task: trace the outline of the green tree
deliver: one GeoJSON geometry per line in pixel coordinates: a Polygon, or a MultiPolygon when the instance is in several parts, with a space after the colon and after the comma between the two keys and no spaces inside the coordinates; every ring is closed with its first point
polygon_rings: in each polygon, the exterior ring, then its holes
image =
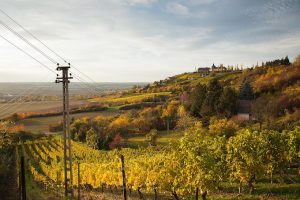
{"type": "Polygon", "coordinates": [[[188,103],[188,107],[190,112],[192,116],[199,117],[200,117],[200,113],[201,107],[206,96],[206,86],[201,84],[198,84],[194,89],[190,95],[189,101],[188,103]]]}
{"type": "Polygon", "coordinates": [[[222,92],[222,87],[219,82],[216,78],[213,78],[210,82],[209,80],[208,87],[208,91],[213,91],[219,94],[222,92]]]}
{"type": "Polygon", "coordinates": [[[243,81],[245,82],[241,85],[239,94],[239,98],[242,100],[253,100],[254,98],[254,93],[249,81],[243,81]]]}
{"type": "Polygon", "coordinates": [[[209,83],[207,89],[207,93],[205,98],[202,104],[200,112],[202,118],[206,121],[208,121],[209,117],[215,115],[217,110],[217,108],[219,101],[220,96],[222,92],[222,88],[217,79],[212,79],[209,83]]]}
{"type": "Polygon", "coordinates": [[[231,115],[236,114],[237,110],[237,102],[238,96],[234,89],[233,89],[229,87],[225,87],[222,92],[221,94],[217,108],[219,115],[227,117],[233,116],[231,115]]]}
{"type": "Polygon", "coordinates": [[[208,91],[203,103],[201,107],[200,113],[202,118],[207,120],[212,116],[216,114],[216,103],[217,99],[215,98],[216,96],[214,92],[212,91],[208,91]]]}
{"type": "Polygon", "coordinates": [[[90,128],[90,120],[88,118],[84,117],[85,118],[78,119],[73,122],[70,126],[70,130],[72,139],[82,142],[85,142],[86,140],[86,133],[90,128]]]}

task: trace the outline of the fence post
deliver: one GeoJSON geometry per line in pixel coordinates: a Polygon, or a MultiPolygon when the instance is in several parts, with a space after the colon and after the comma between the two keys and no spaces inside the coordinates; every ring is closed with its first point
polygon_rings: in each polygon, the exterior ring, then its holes
{"type": "Polygon", "coordinates": [[[25,169],[24,158],[25,157],[21,156],[21,200],[26,200],[26,186],[25,173],[25,169]]]}
{"type": "Polygon", "coordinates": [[[81,183],[80,176],[80,164],[78,161],[78,200],[82,199],[80,197],[81,194],[80,193],[80,181],[81,183]]]}
{"type": "Polygon", "coordinates": [[[119,156],[121,157],[122,166],[121,170],[122,170],[123,187],[123,196],[124,200],[127,200],[126,185],[126,177],[125,172],[124,161],[124,157],[123,155],[119,156]]]}
{"type": "Polygon", "coordinates": [[[199,188],[197,186],[196,191],[195,200],[198,200],[199,198],[199,188]]]}

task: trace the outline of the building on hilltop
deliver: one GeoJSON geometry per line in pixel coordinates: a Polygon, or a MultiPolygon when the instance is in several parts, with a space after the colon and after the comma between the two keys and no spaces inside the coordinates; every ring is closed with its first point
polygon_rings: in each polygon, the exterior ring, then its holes
{"type": "Polygon", "coordinates": [[[209,72],[224,72],[229,71],[227,72],[233,71],[233,66],[231,70],[226,68],[227,67],[222,66],[224,65],[222,64],[219,66],[218,67],[214,65],[214,62],[213,64],[210,68],[208,67],[201,67],[197,69],[197,72],[201,74],[203,76],[207,76],[211,73],[209,72]]]}
{"type": "Polygon", "coordinates": [[[224,65],[222,64],[218,67],[215,66],[213,62],[212,68],[211,66],[211,71],[214,72],[222,72],[227,71],[226,67],[222,66],[224,65]]]}
{"type": "Polygon", "coordinates": [[[197,72],[198,70],[198,74],[199,72],[202,76],[206,76],[209,75],[210,71],[210,68],[206,67],[202,68],[198,68],[197,72]]]}

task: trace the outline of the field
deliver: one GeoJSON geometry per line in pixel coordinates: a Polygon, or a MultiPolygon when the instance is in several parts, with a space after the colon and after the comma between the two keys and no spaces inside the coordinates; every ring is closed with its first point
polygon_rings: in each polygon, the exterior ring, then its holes
{"type": "MultiPolygon", "coordinates": [[[[21,124],[23,124],[25,126],[25,130],[28,131],[35,133],[48,133],[49,131],[49,125],[58,123],[59,122],[62,120],[62,116],[60,114],[59,116],[41,117],[37,117],[20,120],[20,121],[16,123],[21,124]]],[[[73,114],[70,115],[70,118],[75,118],[88,117],[92,118],[98,116],[114,116],[119,114],[123,112],[124,111],[113,110],[109,110],[107,111],[85,112],[81,113],[73,114]]]]}
{"type": "Polygon", "coordinates": [[[167,97],[170,96],[170,92],[160,92],[158,93],[149,93],[137,94],[133,94],[117,97],[116,96],[100,98],[91,99],[90,101],[93,102],[110,103],[116,105],[121,105],[128,104],[137,103],[145,101],[151,102],[155,98],[159,98],[167,96],[167,97]]]}
{"type": "MultiPolygon", "coordinates": [[[[34,101],[30,102],[20,102],[4,103],[0,103],[0,107],[2,111],[0,114],[0,119],[11,116],[12,114],[17,113],[27,112],[42,113],[48,113],[49,111],[53,112],[57,112],[62,110],[62,102],[60,101],[34,101]]],[[[89,102],[85,100],[72,100],[70,104],[70,108],[84,106],[82,105],[87,105],[89,102]]]]}
{"type": "MultiPolygon", "coordinates": [[[[158,131],[157,144],[157,145],[164,146],[166,146],[170,144],[180,140],[183,135],[183,133],[182,132],[174,131],[160,131],[159,133],[158,131]]],[[[141,147],[145,147],[149,146],[149,144],[146,140],[146,137],[144,136],[132,136],[134,137],[129,137],[126,141],[126,147],[135,148],[141,147]]]]}

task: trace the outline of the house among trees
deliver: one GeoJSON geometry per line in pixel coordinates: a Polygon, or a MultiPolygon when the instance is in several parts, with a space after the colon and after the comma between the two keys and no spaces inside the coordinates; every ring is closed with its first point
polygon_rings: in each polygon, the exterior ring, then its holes
{"type": "Polygon", "coordinates": [[[238,100],[237,103],[237,110],[238,110],[237,114],[237,118],[241,120],[251,120],[252,118],[251,113],[252,101],[250,100],[238,100]]]}
{"type": "Polygon", "coordinates": [[[251,112],[252,103],[254,99],[254,93],[251,85],[249,81],[245,80],[247,81],[242,82],[244,83],[240,86],[240,90],[239,99],[237,102],[237,115],[238,119],[245,120],[250,120],[252,119],[251,112]]]}

